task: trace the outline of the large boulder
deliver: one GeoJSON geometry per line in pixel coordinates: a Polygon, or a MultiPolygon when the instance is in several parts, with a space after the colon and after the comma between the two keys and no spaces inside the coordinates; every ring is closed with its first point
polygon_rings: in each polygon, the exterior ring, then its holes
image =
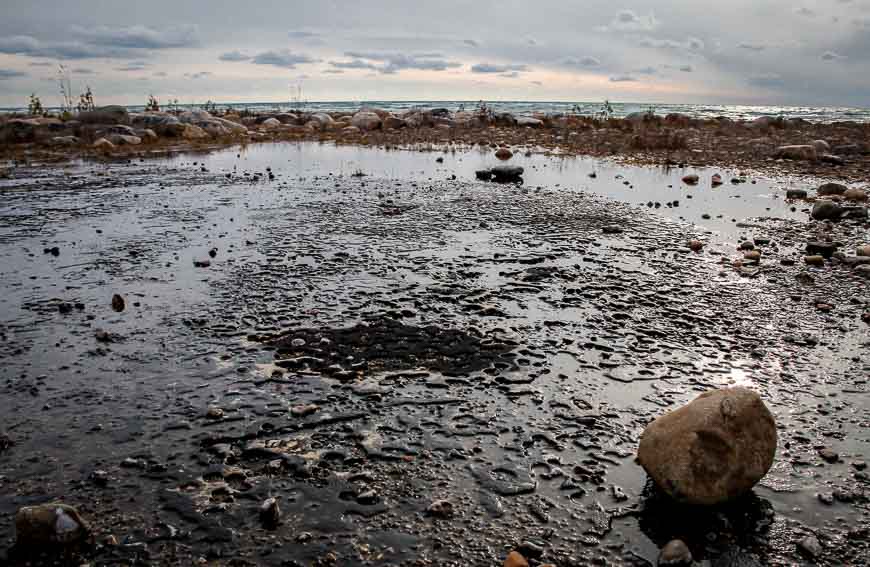
{"type": "Polygon", "coordinates": [[[335,127],[335,120],[329,115],[325,113],[315,113],[310,116],[307,122],[308,125],[313,125],[314,128],[318,130],[328,130],[335,127]]]}
{"type": "Polygon", "coordinates": [[[79,113],[77,117],[78,121],[84,124],[123,124],[127,125],[131,124],[131,118],[127,108],[120,106],[115,105],[100,107],[93,110],[79,113]]]}
{"type": "Polygon", "coordinates": [[[41,124],[38,119],[13,119],[8,121],[0,127],[0,143],[27,143],[35,141],[41,124]]]}
{"type": "Polygon", "coordinates": [[[260,123],[260,127],[265,130],[273,130],[280,129],[283,125],[281,121],[276,118],[267,118],[267,119],[260,123]]]}
{"type": "Polygon", "coordinates": [[[382,123],[380,116],[376,112],[362,111],[354,115],[351,120],[351,125],[358,128],[363,131],[367,131],[379,129],[382,123]]]}
{"type": "Polygon", "coordinates": [[[817,160],[819,155],[816,148],[812,145],[789,145],[785,146],[781,146],[774,152],[774,157],[782,159],[813,161],[817,160]]]}
{"type": "Polygon", "coordinates": [[[843,198],[849,201],[866,201],[868,198],[866,189],[854,187],[846,190],[843,194],[843,198]]]}
{"type": "Polygon", "coordinates": [[[26,547],[41,548],[45,546],[64,546],[73,544],[83,540],[87,537],[89,530],[87,525],[74,507],[65,504],[54,503],[34,506],[26,506],[19,509],[15,517],[16,535],[16,541],[19,546],[26,547]]]}
{"type": "Polygon", "coordinates": [[[233,134],[248,134],[248,129],[244,125],[211,115],[209,112],[202,110],[193,110],[185,112],[178,116],[180,122],[197,126],[213,137],[218,137],[233,134]]]}
{"type": "Polygon", "coordinates": [[[544,122],[541,120],[536,118],[523,116],[516,117],[516,125],[519,127],[525,127],[540,128],[544,126],[544,122]]]}
{"type": "Polygon", "coordinates": [[[706,392],[687,405],[658,418],[647,427],[642,435],[638,451],[638,461],[661,489],[678,501],[696,505],[716,505],[740,496],[753,488],[766,474],[773,463],[777,444],[777,433],[774,418],[758,394],[746,388],[736,387],[706,392]]]}
{"type": "Polygon", "coordinates": [[[407,126],[406,121],[396,116],[389,114],[382,119],[382,128],[386,130],[389,129],[398,129],[403,128],[407,126]]]}

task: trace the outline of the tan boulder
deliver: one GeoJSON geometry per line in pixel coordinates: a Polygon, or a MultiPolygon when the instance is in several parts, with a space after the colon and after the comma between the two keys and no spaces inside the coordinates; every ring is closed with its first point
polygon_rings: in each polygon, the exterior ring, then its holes
{"type": "Polygon", "coordinates": [[[752,489],[764,476],[772,465],[776,451],[777,435],[774,419],[758,394],[748,389],[738,387],[707,391],[687,405],[658,418],[647,427],[642,435],[638,451],[638,461],[661,489],[679,501],[697,505],[715,505],[732,499],[752,489]]]}
{"type": "Polygon", "coordinates": [[[867,198],[867,193],[864,189],[860,188],[848,188],[843,194],[843,198],[847,200],[854,201],[866,201],[868,197],[867,198]]]}

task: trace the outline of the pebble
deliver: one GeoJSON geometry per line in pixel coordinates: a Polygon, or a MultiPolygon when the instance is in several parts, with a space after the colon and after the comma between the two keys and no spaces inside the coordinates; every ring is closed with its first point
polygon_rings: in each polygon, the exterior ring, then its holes
{"type": "Polygon", "coordinates": [[[429,505],[426,511],[427,515],[439,518],[448,518],[452,516],[454,511],[453,504],[447,500],[436,500],[429,505]]]}
{"type": "Polygon", "coordinates": [[[661,550],[658,560],[658,565],[691,565],[693,561],[691,552],[685,542],[676,538],[667,543],[661,550]]]}
{"type": "Polygon", "coordinates": [[[817,558],[822,554],[823,550],[820,542],[817,537],[813,535],[808,535],[797,543],[798,550],[812,558],[817,558]]]}
{"type": "Polygon", "coordinates": [[[504,562],[503,567],[529,567],[529,563],[523,555],[516,551],[512,551],[507,557],[504,562]]]}
{"type": "Polygon", "coordinates": [[[829,448],[823,448],[818,451],[819,456],[825,461],[829,463],[835,463],[839,460],[839,456],[836,452],[829,448]]]}

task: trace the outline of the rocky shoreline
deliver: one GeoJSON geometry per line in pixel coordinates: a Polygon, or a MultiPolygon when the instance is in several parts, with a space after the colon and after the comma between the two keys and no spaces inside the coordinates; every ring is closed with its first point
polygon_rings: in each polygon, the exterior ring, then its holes
{"type": "MultiPolygon", "coordinates": [[[[857,154],[843,164],[764,157],[752,163],[824,175],[828,183],[797,176],[759,208],[747,207],[726,239],[700,226],[718,214],[702,202],[713,191],[745,201],[758,178],[732,171],[662,170],[662,199],[653,201],[639,169],[598,164],[587,174],[555,175],[553,184],[519,182],[562,164],[506,137],[547,138],[565,132],[548,124],[386,128],[382,125],[365,133],[310,126],[230,133],[209,115],[177,117],[180,130],[214,128],[217,145],[272,139],[333,140],[371,146],[372,162],[409,160],[417,174],[375,175],[327,144],[299,144],[300,160],[290,163],[282,143],[145,161],[116,159],[181,143],[143,140],[142,118],[130,117],[129,131],[87,122],[83,130],[114,144],[69,146],[66,154],[110,157],[61,166],[17,162],[2,181],[2,298],[0,414],[8,417],[0,431],[0,562],[9,564],[176,565],[634,565],[852,565],[866,558],[870,516],[866,474],[870,259],[866,197],[857,154]],[[480,152],[470,148],[426,154],[379,151],[392,138],[477,137],[483,131],[506,144],[487,148],[483,167],[464,165],[480,152]],[[604,182],[638,189],[631,202],[619,202],[593,193],[604,182]],[[61,545],[66,555],[45,555],[40,545],[61,545]],[[843,172],[855,171],[853,181],[831,183],[843,172]]],[[[813,126],[783,127],[769,133],[825,151],[813,126]]],[[[655,160],[676,158],[682,150],[653,150],[655,160]]],[[[831,150],[848,137],[827,133],[831,150]]],[[[43,151],[38,140],[14,147],[43,151]]]]}
{"type": "Polygon", "coordinates": [[[525,152],[616,157],[639,163],[679,165],[684,164],[753,169],[773,174],[821,175],[849,182],[864,181],[870,160],[870,124],[851,122],[823,124],[804,120],[763,117],[745,123],[725,118],[702,120],[679,114],[660,116],[641,112],[620,119],[569,114],[522,116],[493,112],[485,107],[472,111],[452,112],[446,109],[413,110],[397,115],[375,108],[364,108],[355,113],[310,113],[305,111],[277,113],[251,113],[230,110],[132,113],[118,106],[97,109],[64,118],[0,115],[0,158],[11,159],[138,156],[270,141],[315,141],[388,148],[434,149],[449,146],[469,146],[525,152]]]}

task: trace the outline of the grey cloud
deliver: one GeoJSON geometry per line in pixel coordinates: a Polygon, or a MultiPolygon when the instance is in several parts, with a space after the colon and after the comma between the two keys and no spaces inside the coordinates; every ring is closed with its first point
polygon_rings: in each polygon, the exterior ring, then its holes
{"type": "Polygon", "coordinates": [[[235,62],[248,61],[252,59],[252,57],[237,50],[233,51],[224,53],[219,56],[219,60],[227,62],[235,62]]]}
{"type": "Polygon", "coordinates": [[[415,55],[407,55],[395,53],[357,52],[345,52],[346,56],[356,59],[364,60],[368,62],[374,62],[372,68],[383,74],[393,74],[407,69],[437,71],[443,71],[448,69],[461,67],[460,63],[447,60],[439,53],[423,53],[415,55]]]}
{"type": "Polygon", "coordinates": [[[601,66],[601,61],[595,57],[589,56],[584,56],[579,58],[571,57],[567,57],[562,60],[562,63],[569,66],[585,68],[596,68],[601,66]]]}
{"type": "Polygon", "coordinates": [[[36,61],[38,62],[31,62],[30,61],[29,66],[34,67],[47,67],[55,65],[53,64],[55,63],[40,61],[36,61]]]}
{"type": "Polygon", "coordinates": [[[500,65],[488,63],[480,63],[472,66],[471,68],[471,72],[481,74],[492,74],[516,72],[523,72],[528,70],[527,66],[523,64],[505,65],[500,65]]]}
{"type": "Polygon", "coordinates": [[[377,66],[373,64],[357,58],[350,61],[330,61],[329,64],[336,69],[357,69],[378,70],[377,66]]]}
{"type": "Polygon", "coordinates": [[[655,75],[659,71],[653,67],[648,66],[648,67],[641,68],[636,70],[632,71],[633,74],[650,75],[655,75]]]}
{"type": "Polygon", "coordinates": [[[90,69],[86,68],[75,68],[70,71],[74,74],[85,75],[91,75],[96,74],[96,72],[90,69]]]}
{"type": "Polygon", "coordinates": [[[122,67],[116,68],[117,71],[128,72],[132,72],[146,70],[151,65],[144,61],[133,61],[122,67]]]}
{"type": "Polygon", "coordinates": [[[827,51],[821,55],[821,59],[825,61],[834,61],[844,59],[847,57],[833,51],[827,51]]]}
{"type": "Polygon", "coordinates": [[[747,50],[759,52],[765,50],[767,46],[761,44],[757,44],[749,43],[742,42],[737,45],[737,48],[747,50]]]}
{"type": "Polygon", "coordinates": [[[637,82],[637,79],[631,76],[625,75],[621,75],[617,76],[613,76],[609,78],[609,81],[614,83],[629,82],[637,82]]]}
{"type": "Polygon", "coordinates": [[[28,76],[27,73],[15,70],[5,69],[0,69],[0,80],[6,80],[15,78],[19,78],[28,76]]]}
{"type": "Polygon", "coordinates": [[[179,26],[171,26],[162,31],[142,26],[119,27],[115,28],[104,26],[93,28],[85,28],[77,26],[73,28],[75,35],[81,37],[86,44],[132,49],[163,49],[195,46],[199,43],[198,36],[198,27],[194,25],[181,25],[179,26]]]}
{"type": "Polygon", "coordinates": [[[806,17],[815,17],[816,13],[812,10],[806,7],[800,7],[802,8],[795,9],[795,14],[806,17]]]}
{"type": "Polygon", "coordinates": [[[514,72],[500,74],[499,77],[506,78],[515,78],[519,77],[519,73],[516,71],[512,71],[514,72]]]}
{"type": "Polygon", "coordinates": [[[268,65],[290,69],[295,69],[298,64],[307,64],[317,62],[317,60],[312,58],[307,55],[294,53],[286,49],[284,50],[276,50],[263,52],[254,56],[252,60],[254,64],[263,65],[268,65]]]}
{"type": "Polygon", "coordinates": [[[640,39],[639,46],[663,49],[698,51],[705,49],[705,44],[703,40],[695,37],[691,37],[684,41],[678,41],[670,39],[660,39],[649,37],[640,39]]]}
{"type": "Polygon", "coordinates": [[[659,22],[656,17],[652,14],[646,16],[642,16],[629,9],[624,9],[617,13],[617,14],[610,24],[609,29],[625,31],[651,31],[659,26],[659,22]]]}
{"type": "Polygon", "coordinates": [[[678,69],[682,72],[688,73],[692,73],[695,69],[690,65],[684,65],[678,69]]]}
{"type": "Polygon", "coordinates": [[[345,70],[339,69],[327,69],[322,71],[322,73],[327,74],[343,74],[345,70]]]}
{"type": "Polygon", "coordinates": [[[127,58],[133,53],[126,49],[108,49],[103,46],[88,45],[78,42],[44,42],[31,36],[13,36],[9,37],[0,37],[0,53],[6,54],[69,60],[100,58],[127,58]]]}
{"type": "Polygon", "coordinates": [[[206,78],[212,75],[212,73],[207,71],[203,71],[203,72],[192,73],[188,73],[184,75],[187,78],[196,80],[197,79],[201,79],[206,78]]]}
{"type": "Polygon", "coordinates": [[[479,47],[481,43],[476,40],[472,39],[465,39],[464,41],[463,39],[463,43],[472,47],[479,47]]]}
{"type": "Polygon", "coordinates": [[[157,72],[156,71],[153,75],[156,77],[167,77],[168,75],[168,73],[161,71],[157,72]]]}

